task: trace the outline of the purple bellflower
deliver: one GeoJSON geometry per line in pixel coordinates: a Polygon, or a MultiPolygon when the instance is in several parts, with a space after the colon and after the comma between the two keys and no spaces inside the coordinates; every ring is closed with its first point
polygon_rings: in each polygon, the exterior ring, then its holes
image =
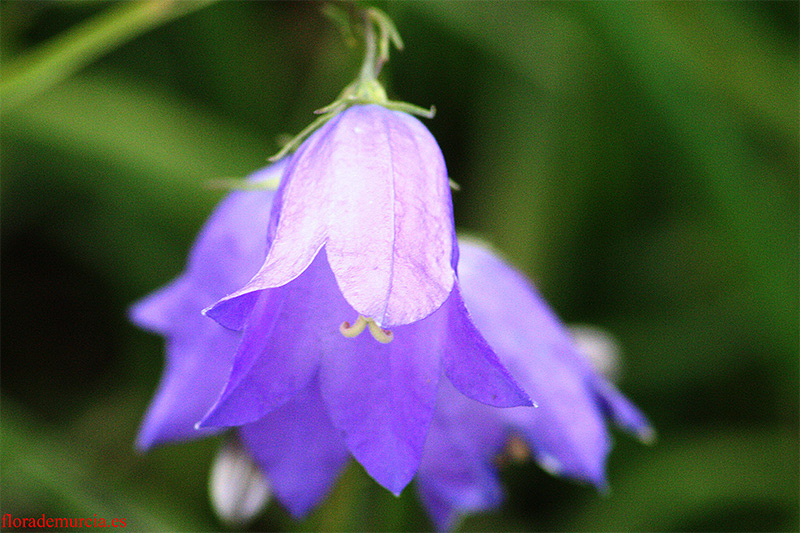
{"type": "Polygon", "coordinates": [[[450,529],[462,514],[498,507],[502,496],[494,461],[509,444],[528,448],[540,466],[551,473],[590,483],[602,490],[606,487],[605,460],[611,448],[611,437],[605,426],[607,418],[645,443],[653,441],[654,433],[644,416],[609,382],[592,368],[586,357],[579,353],[570,335],[527,279],[485,247],[473,242],[460,241],[459,277],[465,301],[474,322],[520,385],[537,401],[538,408],[494,409],[467,399],[445,384],[440,388],[437,409],[416,481],[423,503],[438,529],[450,529]]]}
{"type": "Polygon", "coordinates": [[[274,199],[265,241],[268,249],[264,263],[249,283],[205,312],[226,328],[243,331],[226,388],[199,426],[239,426],[258,421],[315,383],[334,427],[342,433],[350,452],[381,485],[398,495],[416,473],[434,411],[439,381],[442,374],[465,396],[494,407],[532,405],[529,396],[519,387],[470,320],[456,279],[457,247],[448,179],[442,154],[429,131],[413,116],[376,105],[355,105],[338,114],[308,138],[289,159],[274,199]]]}
{"type": "MultiPolygon", "coordinates": [[[[527,280],[481,245],[463,241],[455,290],[460,289],[454,310],[444,306],[416,324],[395,327],[393,342],[383,345],[366,336],[340,340],[335,317],[320,317],[354,310],[341,294],[323,251],[301,275],[286,285],[299,285],[298,295],[274,294],[275,289],[263,289],[251,311],[269,317],[277,349],[261,338],[250,341],[247,319],[242,333],[229,330],[200,315],[199,311],[246,282],[262,265],[273,191],[233,192],[219,205],[194,244],[185,272],[172,283],[132,307],[132,320],[139,326],[165,336],[167,361],[162,381],[142,425],[137,444],[143,451],[157,444],[200,437],[216,429],[195,429],[195,424],[237,378],[237,366],[244,351],[254,344],[261,359],[271,354],[287,365],[287,353],[314,347],[302,335],[309,335],[332,353],[323,354],[331,368],[320,365],[278,405],[237,426],[238,437],[268,479],[277,498],[296,518],[304,516],[325,498],[351,454],[364,464],[362,438],[393,443],[380,463],[373,457],[367,471],[380,483],[396,493],[405,486],[408,469],[417,474],[417,490],[438,530],[451,529],[463,514],[497,507],[503,499],[494,461],[511,439],[524,441],[540,464],[550,471],[604,487],[604,462],[611,446],[605,418],[646,440],[653,435],[645,419],[612,385],[590,368],[558,321],[527,280]],[[469,336],[478,349],[466,344],[466,350],[488,349],[464,310],[461,291],[475,323],[523,389],[538,401],[538,408],[520,407],[497,409],[466,397],[455,379],[438,379],[448,365],[425,367],[426,358],[453,337],[447,326],[469,336]],[[434,383],[435,409],[427,436],[404,418],[425,418],[391,387],[406,386],[419,393],[409,374],[422,371],[434,383]],[[419,466],[403,464],[400,482],[391,479],[391,466],[422,438],[425,447],[419,466]],[[356,439],[345,430],[359,417],[374,424],[356,439]],[[336,331],[322,336],[313,329],[324,323],[336,331]],[[320,312],[315,306],[321,292],[328,299],[320,312]],[[400,345],[399,353],[379,350],[400,345]],[[359,380],[352,390],[346,390],[348,381],[359,380]],[[306,322],[292,318],[304,311],[306,322]],[[400,424],[392,409],[402,411],[400,424]],[[398,357],[410,353],[409,361],[398,357]]],[[[253,175],[254,180],[275,178],[287,168],[285,160],[253,175]]],[[[255,374],[281,373],[279,366],[251,360],[251,366],[263,366],[255,374]]],[[[261,411],[242,406],[253,415],[261,411]]],[[[258,382],[251,385],[255,399],[258,382]]]]}

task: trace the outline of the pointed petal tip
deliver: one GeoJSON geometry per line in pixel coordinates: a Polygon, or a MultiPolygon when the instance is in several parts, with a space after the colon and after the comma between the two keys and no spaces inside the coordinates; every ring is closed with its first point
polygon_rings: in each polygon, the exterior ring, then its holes
{"type": "Polygon", "coordinates": [[[400,497],[402,493],[412,480],[417,473],[418,467],[418,463],[413,466],[399,470],[390,466],[377,464],[373,462],[365,463],[364,458],[350,451],[356,460],[371,478],[377,483],[391,493],[396,497],[400,497]]]}
{"type": "Polygon", "coordinates": [[[135,442],[133,448],[137,454],[142,455],[150,451],[150,450],[155,444],[154,440],[151,436],[140,433],[135,442]]]}
{"type": "Polygon", "coordinates": [[[155,309],[149,297],[145,298],[131,305],[128,309],[126,314],[129,321],[138,328],[157,334],[163,334],[167,328],[167,323],[161,315],[160,310],[155,309]]]}
{"type": "Polygon", "coordinates": [[[634,434],[637,439],[644,445],[652,446],[656,444],[658,437],[657,433],[655,429],[648,425],[644,427],[637,430],[634,434]]]}
{"type": "Polygon", "coordinates": [[[169,439],[168,431],[165,431],[165,425],[163,421],[159,420],[149,413],[145,417],[141,425],[134,444],[134,450],[140,454],[145,454],[155,447],[169,442],[175,439],[169,439]]]}
{"type": "Polygon", "coordinates": [[[229,421],[221,420],[222,417],[219,416],[215,404],[202,419],[195,423],[194,428],[196,430],[200,430],[210,428],[232,427],[238,425],[229,421]]]}
{"type": "Polygon", "coordinates": [[[354,457],[372,479],[396,497],[400,497],[402,493],[411,482],[417,472],[418,466],[399,472],[392,468],[387,469],[378,467],[370,463],[369,468],[363,464],[362,459],[355,455],[354,457]]]}
{"type": "Polygon", "coordinates": [[[602,379],[594,380],[592,385],[605,415],[612,420],[617,427],[632,435],[642,443],[648,445],[654,444],[657,439],[657,434],[645,415],[629,400],[610,383],[602,379]]]}
{"type": "Polygon", "coordinates": [[[580,465],[572,463],[566,465],[558,458],[548,453],[538,453],[536,456],[536,462],[544,471],[553,476],[558,477],[565,477],[594,486],[600,493],[604,493],[609,490],[606,475],[604,462],[593,462],[580,465]]]}
{"type": "Polygon", "coordinates": [[[501,362],[494,350],[475,326],[462,298],[461,290],[457,281],[450,296],[443,306],[449,316],[449,332],[450,348],[444,352],[443,362],[445,373],[452,384],[464,395],[479,402],[495,407],[535,406],[535,403],[517,382],[508,370],[501,362]]]}
{"type": "Polygon", "coordinates": [[[413,477],[413,475],[407,479],[401,479],[395,480],[391,486],[383,485],[388,491],[396,497],[400,497],[403,491],[408,485],[413,477]]]}
{"type": "Polygon", "coordinates": [[[244,412],[231,406],[227,401],[231,396],[224,394],[209,410],[200,421],[193,426],[195,430],[214,428],[236,427],[255,422],[259,419],[259,416],[251,412],[244,412]]]}

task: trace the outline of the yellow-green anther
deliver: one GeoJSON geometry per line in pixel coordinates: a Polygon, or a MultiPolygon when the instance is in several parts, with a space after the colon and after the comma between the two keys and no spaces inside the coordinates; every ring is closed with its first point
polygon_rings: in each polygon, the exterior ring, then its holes
{"type": "Polygon", "coordinates": [[[392,331],[384,329],[379,326],[372,320],[368,319],[368,324],[369,330],[372,335],[374,339],[383,344],[389,344],[393,339],[393,335],[392,331]]]}
{"type": "Polygon", "coordinates": [[[389,330],[383,329],[371,318],[367,318],[361,315],[352,326],[346,321],[341,324],[339,329],[342,335],[348,338],[354,338],[361,334],[367,327],[374,339],[383,344],[389,344],[393,339],[393,333],[389,330]]]}
{"type": "Polygon", "coordinates": [[[350,322],[344,321],[340,326],[340,331],[342,335],[348,338],[352,338],[356,337],[362,333],[365,329],[368,322],[366,318],[360,315],[357,320],[351,327],[350,322]]]}

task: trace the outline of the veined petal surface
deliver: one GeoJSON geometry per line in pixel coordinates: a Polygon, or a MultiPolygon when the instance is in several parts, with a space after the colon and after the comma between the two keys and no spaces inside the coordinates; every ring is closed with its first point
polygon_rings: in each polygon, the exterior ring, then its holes
{"type": "Polygon", "coordinates": [[[446,300],[454,284],[455,236],[449,182],[442,154],[429,131],[415,117],[375,105],[358,105],[341,112],[308,138],[292,157],[280,186],[271,222],[271,247],[262,267],[249,284],[218,303],[216,307],[226,307],[250,292],[285,285],[305,270],[322,247],[327,247],[329,263],[345,299],[359,313],[388,328],[412,323],[431,314],[446,300]]]}

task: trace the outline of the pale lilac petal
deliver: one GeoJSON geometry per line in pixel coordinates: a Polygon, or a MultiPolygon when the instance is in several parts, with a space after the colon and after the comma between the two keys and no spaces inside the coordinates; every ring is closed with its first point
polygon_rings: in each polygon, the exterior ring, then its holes
{"type": "MultiPolygon", "coordinates": [[[[271,223],[275,232],[268,256],[258,273],[245,287],[222,300],[216,307],[225,309],[250,292],[281,286],[295,278],[309,265],[323,245],[340,289],[348,303],[359,313],[388,328],[412,323],[431,314],[447,299],[455,281],[454,264],[455,237],[448,177],[442,155],[433,137],[419,121],[409,115],[374,105],[354,106],[339,114],[311,136],[293,156],[282,181],[271,223]]],[[[249,299],[232,313],[239,317],[254,301],[249,299]]]]}
{"type": "Polygon", "coordinates": [[[295,518],[302,518],[324,499],[347,462],[349,455],[339,431],[335,429],[326,415],[317,383],[313,381],[309,386],[283,405],[255,423],[242,426],[239,431],[245,446],[249,450],[271,483],[276,496],[295,518]]]}
{"type": "Polygon", "coordinates": [[[346,300],[361,314],[372,318],[386,328],[412,323],[429,315],[445,301],[455,283],[451,260],[455,237],[449,183],[443,157],[433,136],[419,121],[409,115],[373,105],[353,107],[343,114],[341,121],[328,140],[332,148],[328,165],[333,190],[329,236],[326,246],[329,262],[346,300]]]}
{"type": "Polygon", "coordinates": [[[441,309],[447,312],[449,337],[445,347],[443,361],[444,370],[451,383],[463,394],[482,403],[497,407],[532,406],[531,398],[520,387],[499,360],[497,356],[474,325],[463,303],[458,283],[441,309]]]}
{"type": "Polygon", "coordinates": [[[253,422],[284,403],[306,385],[316,372],[322,353],[333,351],[338,344],[346,341],[339,331],[341,321],[352,317],[354,313],[339,294],[331,272],[322,252],[302,275],[283,287],[262,292],[247,321],[229,380],[219,400],[202,421],[200,426],[232,426],[253,422]]]}
{"type": "Polygon", "coordinates": [[[261,267],[252,279],[237,291],[229,294],[207,311],[208,315],[229,327],[240,328],[257,299],[251,293],[285,285],[299,276],[311,263],[327,239],[332,189],[328,174],[328,155],[332,147],[326,140],[342,118],[341,114],[333,118],[306,140],[289,160],[278,189],[269,223],[269,241],[270,247],[261,267]]]}
{"type": "MultiPolygon", "coordinates": [[[[134,305],[129,314],[136,325],[166,336],[166,363],[161,382],[143,421],[136,444],[139,449],[145,450],[158,443],[202,437],[214,432],[210,430],[196,431],[194,426],[213,403],[226,383],[239,337],[199,314],[202,309],[239,285],[258,269],[265,253],[264,242],[273,193],[268,191],[232,193],[221,202],[201,231],[192,249],[186,271],[172,283],[134,305]]],[[[282,162],[251,175],[250,180],[272,179],[282,171],[282,162]]]]}
{"type": "Polygon", "coordinates": [[[324,353],[320,372],[320,384],[323,397],[333,424],[343,432],[349,450],[375,480],[393,493],[399,494],[412,478],[417,469],[435,404],[440,372],[439,358],[445,337],[442,323],[447,317],[438,311],[421,321],[409,326],[393,328],[394,340],[387,344],[380,344],[366,332],[356,338],[342,339],[341,349],[324,353]]]}
{"type": "Polygon", "coordinates": [[[506,431],[493,408],[475,402],[463,396],[450,384],[445,381],[440,384],[437,411],[431,426],[416,481],[416,485],[422,502],[439,531],[452,530],[462,515],[495,508],[501,504],[503,494],[496,470],[490,459],[502,448],[506,431]]]}

